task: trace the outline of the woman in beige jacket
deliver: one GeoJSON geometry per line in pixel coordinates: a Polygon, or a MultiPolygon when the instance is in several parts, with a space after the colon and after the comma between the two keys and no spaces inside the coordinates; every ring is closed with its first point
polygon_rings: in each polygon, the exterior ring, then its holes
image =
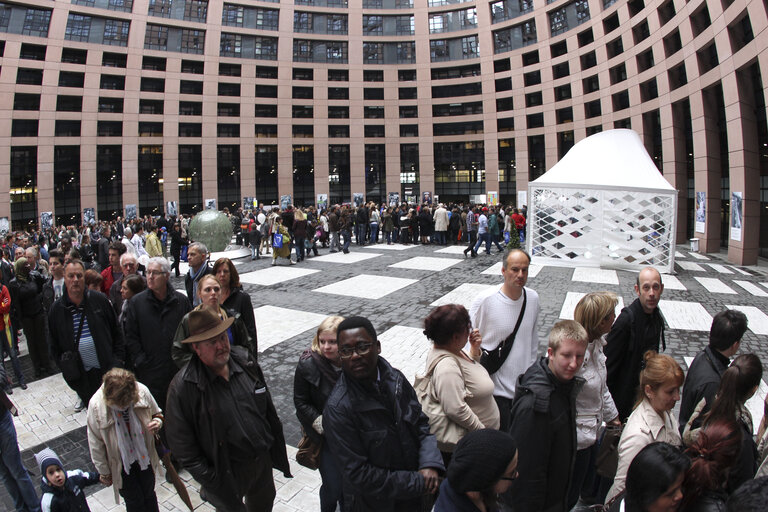
{"type": "Polygon", "coordinates": [[[103,384],[90,400],[87,417],[87,431],[91,457],[102,483],[107,486],[114,485],[115,501],[119,503],[118,493],[124,497],[126,512],[158,512],[158,504],[154,490],[155,480],[154,475],[159,466],[159,460],[155,449],[154,436],[163,425],[162,414],[154,398],[144,385],[136,381],[132,372],[118,368],[114,368],[104,375],[103,384]]]}
{"type": "MultiPolygon", "coordinates": [[[[500,425],[499,411],[493,396],[494,384],[484,367],[477,361],[468,355],[463,349],[469,338],[471,346],[479,352],[481,340],[479,331],[475,330],[470,333],[470,318],[465,306],[450,304],[435,308],[425,319],[425,335],[435,343],[427,359],[427,369],[440,357],[434,369],[431,381],[431,388],[435,399],[439,401],[448,419],[462,427],[469,432],[485,428],[498,429],[500,425]]],[[[439,433],[432,432],[437,436],[438,446],[447,465],[455,445],[442,442],[439,433]]]]}
{"type": "Polygon", "coordinates": [[[677,420],[671,412],[680,397],[680,389],[684,380],[684,374],[680,366],[671,356],[658,354],[652,350],[645,353],[640,378],[640,394],[634,410],[628,419],[619,442],[619,458],[617,472],[612,486],[606,498],[606,504],[624,490],[627,472],[630,464],[643,447],[654,442],[663,442],[676,446],[682,446],[677,420]]]}

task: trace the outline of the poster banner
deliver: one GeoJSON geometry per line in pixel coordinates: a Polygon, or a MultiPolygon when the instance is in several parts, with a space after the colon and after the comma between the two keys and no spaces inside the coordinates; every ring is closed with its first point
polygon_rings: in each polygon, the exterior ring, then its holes
{"type": "Polygon", "coordinates": [[[397,192],[390,192],[388,195],[388,205],[391,206],[398,206],[400,201],[400,194],[397,192]]]}
{"type": "Polygon", "coordinates": [[[135,204],[129,204],[125,205],[125,216],[126,220],[132,220],[137,218],[137,205],[135,204]]]}
{"type": "Polygon", "coordinates": [[[487,198],[485,194],[472,194],[474,195],[470,195],[470,203],[477,205],[485,204],[487,198]]]}
{"type": "Polygon", "coordinates": [[[0,217],[0,236],[5,236],[10,230],[10,222],[8,217],[0,217]]]}
{"type": "Polygon", "coordinates": [[[431,204],[432,200],[432,195],[430,191],[426,191],[422,192],[422,202],[425,204],[431,204]]]}
{"type": "Polygon", "coordinates": [[[489,206],[492,205],[494,206],[498,204],[499,200],[499,197],[498,192],[493,191],[489,191],[488,193],[487,191],[487,203],[489,206]]]}
{"type": "Polygon", "coordinates": [[[83,208],[83,225],[91,225],[95,224],[96,220],[96,215],[95,208],[83,208]]]}
{"type": "Polygon", "coordinates": [[[323,210],[327,209],[328,205],[328,195],[326,194],[317,194],[317,209],[322,211],[323,210]]]}
{"type": "Polygon", "coordinates": [[[731,197],[731,207],[730,230],[730,239],[736,241],[742,241],[743,203],[743,192],[732,192],[731,197]]]}
{"type": "Polygon", "coordinates": [[[695,201],[696,199],[695,220],[695,231],[701,233],[705,233],[706,207],[706,192],[696,192],[695,201]]]}
{"type": "Polygon", "coordinates": [[[178,214],[178,202],[176,201],[170,201],[166,202],[166,212],[167,216],[177,216],[178,214]]]}
{"type": "Polygon", "coordinates": [[[353,193],[353,201],[352,199],[353,206],[358,207],[363,205],[364,201],[364,194],[360,193],[353,193]]]}
{"type": "Polygon", "coordinates": [[[286,210],[288,206],[289,205],[290,205],[292,200],[292,196],[290,194],[288,195],[281,195],[280,200],[280,206],[282,210],[286,210]]]}
{"type": "Polygon", "coordinates": [[[40,225],[42,231],[50,230],[53,226],[53,212],[41,212],[41,221],[40,225]]]}
{"type": "Polygon", "coordinates": [[[216,210],[216,200],[215,198],[211,198],[209,199],[205,199],[204,203],[205,205],[205,210],[209,209],[216,210]]]}
{"type": "Polygon", "coordinates": [[[243,198],[243,210],[251,210],[255,208],[256,208],[256,199],[253,197],[249,197],[247,196],[243,198]]]}
{"type": "Polygon", "coordinates": [[[517,208],[522,208],[523,206],[527,206],[527,191],[518,191],[517,194],[517,208]]]}

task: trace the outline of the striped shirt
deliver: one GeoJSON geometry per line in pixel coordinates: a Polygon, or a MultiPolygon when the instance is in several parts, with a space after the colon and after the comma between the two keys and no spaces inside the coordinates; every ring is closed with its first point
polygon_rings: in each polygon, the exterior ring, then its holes
{"type": "MultiPolygon", "coordinates": [[[[78,348],[83,364],[85,370],[88,371],[92,369],[100,367],[94,341],[89,328],[87,316],[83,320],[83,324],[81,336],[79,342],[78,348]]],[[[84,313],[84,310],[75,310],[73,313],[73,325],[75,337],[77,334],[81,317],[84,313]]]]}

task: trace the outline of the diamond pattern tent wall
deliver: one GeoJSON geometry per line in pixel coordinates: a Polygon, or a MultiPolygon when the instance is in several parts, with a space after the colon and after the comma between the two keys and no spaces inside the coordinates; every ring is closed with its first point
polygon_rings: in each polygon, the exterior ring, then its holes
{"type": "Polygon", "coordinates": [[[526,245],[535,262],[546,265],[599,267],[637,270],[650,265],[665,273],[673,273],[677,206],[677,192],[663,177],[648,154],[638,134],[627,128],[598,133],[579,142],[550,170],[529,185],[529,207],[526,245]]]}

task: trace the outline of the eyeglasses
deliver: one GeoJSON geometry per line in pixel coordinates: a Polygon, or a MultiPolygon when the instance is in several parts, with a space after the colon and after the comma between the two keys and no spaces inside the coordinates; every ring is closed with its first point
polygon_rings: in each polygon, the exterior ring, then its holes
{"type": "Polygon", "coordinates": [[[372,343],[360,343],[353,347],[348,347],[340,348],[338,352],[341,358],[346,359],[351,358],[355,352],[360,356],[367,355],[370,351],[374,344],[372,343]]]}
{"type": "Polygon", "coordinates": [[[517,479],[519,477],[519,473],[516,469],[511,477],[502,476],[500,479],[501,480],[509,481],[513,481],[517,479]]]}
{"type": "Polygon", "coordinates": [[[166,274],[166,272],[162,271],[158,271],[150,270],[146,272],[146,273],[148,277],[157,276],[161,276],[166,274]]]}

